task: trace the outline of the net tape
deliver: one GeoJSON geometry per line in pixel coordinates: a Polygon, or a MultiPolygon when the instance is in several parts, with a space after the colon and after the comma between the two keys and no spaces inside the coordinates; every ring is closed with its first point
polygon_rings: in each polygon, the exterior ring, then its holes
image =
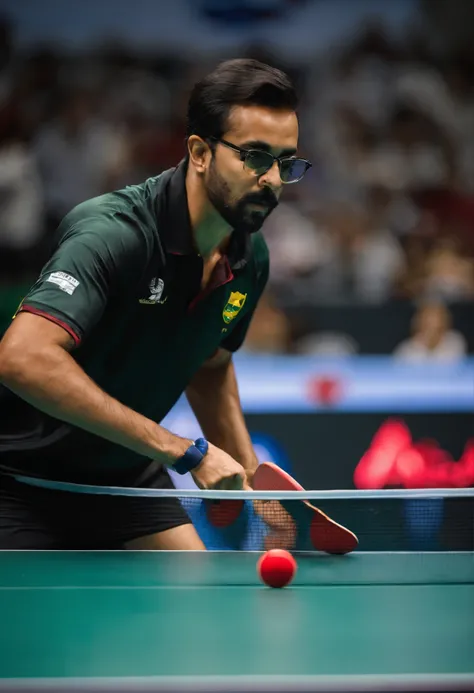
{"type": "Polygon", "coordinates": [[[79,493],[97,495],[110,495],[134,497],[141,497],[192,498],[214,500],[320,500],[426,499],[474,498],[474,488],[416,489],[337,490],[272,491],[216,490],[188,489],[163,489],[90,485],[48,480],[15,475],[17,481],[42,488],[79,493]]]}

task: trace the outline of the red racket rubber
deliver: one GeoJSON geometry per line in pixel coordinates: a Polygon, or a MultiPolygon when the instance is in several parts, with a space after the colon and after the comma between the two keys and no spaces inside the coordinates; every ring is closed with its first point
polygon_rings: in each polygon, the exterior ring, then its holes
{"type": "Polygon", "coordinates": [[[211,501],[207,503],[206,512],[209,521],[215,528],[225,528],[230,526],[237,520],[241,513],[244,506],[244,500],[219,500],[217,501],[211,501]]]}
{"type": "MultiPolygon", "coordinates": [[[[286,504],[282,502],[285,508],[299,526],[307,527],[312,545],[317,550],[332,554],[344,554],[352,552],[358,545],[358,540],[355,534],[348,529],[333,520],[320,510],[307,501],[301,501],[297,510],[293,501],[286,504]]],[[[259,491],[267,490],[272,491],[305,491],[302,486],[286,472],[276,465],[270,462],[260,464],[253,478],[253,489],[259,491]]]]}

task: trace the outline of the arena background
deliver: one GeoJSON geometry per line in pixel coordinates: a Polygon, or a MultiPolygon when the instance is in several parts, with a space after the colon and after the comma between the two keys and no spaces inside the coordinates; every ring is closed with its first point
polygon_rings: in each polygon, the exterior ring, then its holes
{"type": "MultiPolygon", "coordinates": [[[[301,89],[301,153],[315,164],[303,184],[292,187],[264,229],[272,257],[272,277],[237,363],[245,412],[260,458],[278,461],[311,488],[352,488],[372,481],[353,478],[358,464],[395,422],[409,431],[412,445],[437,446],[445,463],[468,465],[473,441],[474,259],[474,57],[472,34],[474,4],[460,1],[372,0],[239,0],[225,2],[176,0],[169,5],[148,0],[68,3],[1,0],[0,43],[0,331],[8,327],[10,317],[47,256],[57,222],[66,211],[83,199],[145,179],[175,164],[183,155],[185,100],[194,81],[223,58],[253,56],[288,70],[301,89]]],[[[192,435],[197,425],[182,401],[164,422],[179,433],[192,435]]],[[[468,473],[455,482],[474,485],[468,473]]],[[[401,483],[410,484],[410,472],[401,483]]]]}

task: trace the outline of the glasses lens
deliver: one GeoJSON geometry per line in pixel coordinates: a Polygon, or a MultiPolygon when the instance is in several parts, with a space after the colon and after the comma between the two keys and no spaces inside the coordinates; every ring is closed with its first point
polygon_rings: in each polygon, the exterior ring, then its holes
{"type": "Polygon", "coordinates": [[[244,164],[247,168],[260,176],[267,172],[272,167],[274,160],[272,156],[266,152],[255,150],[249,150],[246,155],[244,164]]]}
{"type": "Polygon", "coordinates": [[[305,174],[308,168],[307,162],[301,159],[287,159],[282,162],[281,167],[281,175],[282,181],[287,183],[291,182],[295,182],[301,179],[305,174]]]}

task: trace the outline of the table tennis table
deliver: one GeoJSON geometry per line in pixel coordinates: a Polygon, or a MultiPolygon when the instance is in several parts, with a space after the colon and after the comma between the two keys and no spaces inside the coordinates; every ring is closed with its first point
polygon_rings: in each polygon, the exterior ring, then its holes
{"type": "Polygon", "coordinates": [[[291,586],[279,591],[261,585],[255,570],[259,552],[245,551],[176,552],[88,551],[4,551],[0,553],[0,692],[59,691],[71,693],[162,691],[250,692],[277,691],[447,691],[474,690],[474,554],[470,552],[358,552],[345,556],[297,553],[298,571],[291,586]]]}

